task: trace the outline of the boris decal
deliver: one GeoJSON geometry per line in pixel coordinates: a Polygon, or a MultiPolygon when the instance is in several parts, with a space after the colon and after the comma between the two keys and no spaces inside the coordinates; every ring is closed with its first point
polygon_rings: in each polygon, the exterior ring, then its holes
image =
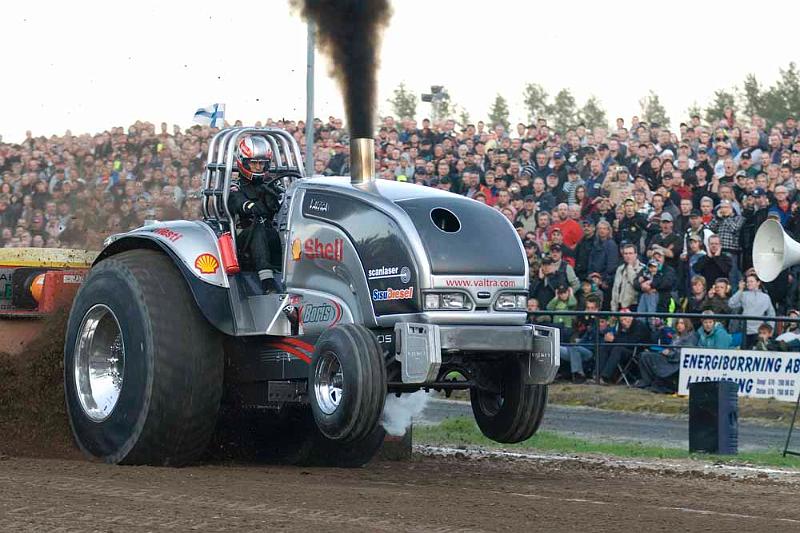
{"type": "Polygon", "coordinates": [[[319,305],[309,304],[303,305],[300,310],[300,322],[305,325],[316,324],[327,327],[332,327],[340,321],[342,314],[341,306],[335,302],[328,303],[326,302],[319,305]]]}

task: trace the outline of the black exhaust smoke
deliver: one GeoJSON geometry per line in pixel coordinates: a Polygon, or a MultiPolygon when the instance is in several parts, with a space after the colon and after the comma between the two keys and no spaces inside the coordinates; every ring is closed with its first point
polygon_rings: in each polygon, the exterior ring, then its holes
{"type": "Polygon", "coordinates": [[[330,75],[337,80],[343,93],[351,138],[372,138],[375,125],[375,110],[377,87],[378,52],[383,29],[387,26],[392,13],[388,0],[290,0],[291,5],[298,10],[303,18],[311,20],[316,24],[318,45],[321,51],[329,56],[331,63],[330,75]]]}

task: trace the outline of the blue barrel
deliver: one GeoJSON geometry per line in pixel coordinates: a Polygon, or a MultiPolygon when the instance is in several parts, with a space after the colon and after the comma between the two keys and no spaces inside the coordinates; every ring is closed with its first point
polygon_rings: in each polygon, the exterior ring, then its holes
{"type": "Polygon", "coordinates": [[[738,450],[738,384],[728,381],[718,381],[716,382],[697,382],[689,385],[689,449],[690,453],[736,454],[738,450]]]}

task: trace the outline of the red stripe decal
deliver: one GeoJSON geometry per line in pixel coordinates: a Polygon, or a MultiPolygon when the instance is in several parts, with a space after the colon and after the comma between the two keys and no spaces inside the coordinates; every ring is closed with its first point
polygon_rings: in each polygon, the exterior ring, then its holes
{"type": "Polygon", "coordinates": [[[240,151],[244,157],[252,157],[252,152],[246,141],[246,139],[242,139],[239,144],[240,151]]]}
{"type": "Polygon", "coordinates": [[[336,310],[336,314],[335,319],[329,328],[335,325],[340,321],[342,314],[342,310],[341,305],[334,301],[332,302],[334,305],[336,310]]]}
{"type": "Polygon", "coordinates": [[[306,354],[287,344],[279,343],[274,343],[269,346],[272,348],[285,351],[297,357],[309,365],[312,359],[306,354]]]}
{"type": "Polygon", "coordinates": [[[313,352],[315,348],[314,346],[308,343],[298,339],[292,338],[284,338],[281,342],[293,345],[298,347],[309,352],[313,352]]]}

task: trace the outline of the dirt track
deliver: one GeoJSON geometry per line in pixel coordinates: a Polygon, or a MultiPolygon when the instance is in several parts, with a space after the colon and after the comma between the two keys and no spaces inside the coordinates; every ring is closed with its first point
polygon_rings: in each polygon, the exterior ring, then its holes
{"type": "Polygon", "coordinates": [[[764,479],[736,480],[696,474],[659,473],[605,468],[583,462],[417,456],[408,463],[376,462],[361,470],[315,469],[253,465],[209,465],[183,469],[106,466],[81,461],[7,458],[0,460],[0,531],[82,531],[227,530],[231,531],[324,529],[328,531],[499,531],[518,531],[545,528],[558,531],[667,531],[800,530],[800,510],[797,506],[797,484],[764,479]]]}
{"type": "Polygon", "coordinates": [[[175,531],[259,531],[323,529],[327,531],[528,531],[546,528],[553,531],[665,531],[800,530],[800,508],[795,504],[800,487],[797,476],[738,479],[666,466],[624,467],[609,461],[490,458],[481,455],[435,456],[417,454],[410,463],[376,462],[360,470],[317,469],[258,465],[209,464],[185,469],[107,466],[81,460],[70,440],[64,411],[61,362],[62,323],[53,323],[42,337],[29,347],[30,356],[11,357],[0,354],[0,531],[112,531],[116,532],[175,531]]]}

